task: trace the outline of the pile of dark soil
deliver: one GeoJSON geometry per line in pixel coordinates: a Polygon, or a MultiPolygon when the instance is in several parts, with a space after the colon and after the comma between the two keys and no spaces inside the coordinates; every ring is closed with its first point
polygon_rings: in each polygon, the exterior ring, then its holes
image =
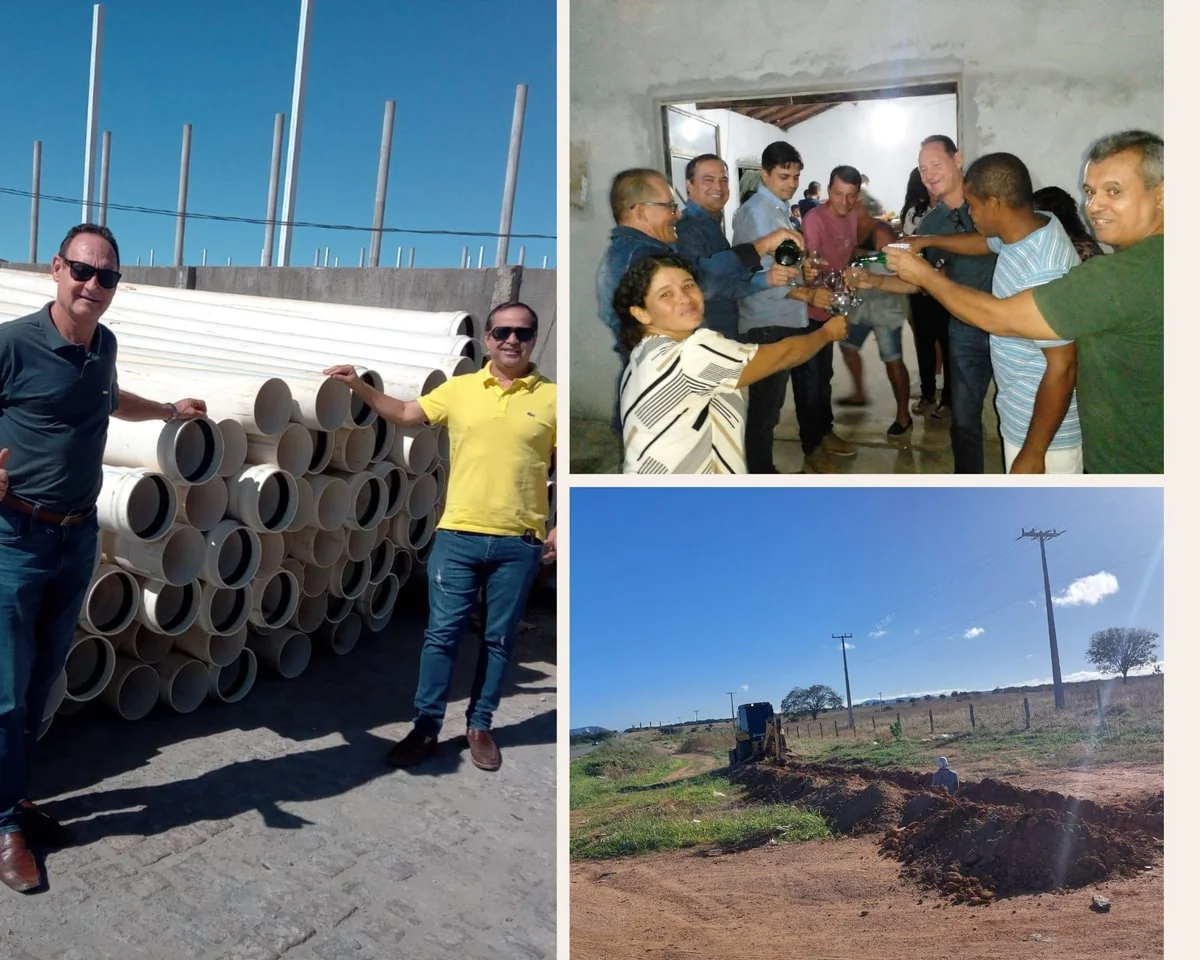
{"type": "Polygon", "coordinates": [[[1053,808],[1025,809],[1014,806],[986,805],[956,798],[931,796],[916,798],[904,814],[906,825],[888,830],[881,844],[883,850],[909,866],[908,875],[926,885],[941,890],[955,901],[979,906],[998,896],[1085,886],[1113,875],[1131,875],[1154,861],[1159,843],[1142,832],[1089,822],[1053,808]]]}
{"type": "Polygon", "coordinates": [[[870,782],[852,775],[831,779],[821,776],[788,776],[781,768],[762,765],[752,765],[741,768],[736,779],[748,788],[747,797],[753,802],[780,802],[792,804],[819,812],[834,832],[852,835],[879,831],[896,822],[907,799],[904,791],[892,784],[880,781],[870,782]]]}

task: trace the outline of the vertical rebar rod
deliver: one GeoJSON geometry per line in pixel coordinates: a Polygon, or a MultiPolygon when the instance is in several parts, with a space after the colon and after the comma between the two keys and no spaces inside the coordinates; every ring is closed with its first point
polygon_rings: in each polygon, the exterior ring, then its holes
{"type": "Polygon", "coordinates": [[[495,266],[507,264],[509,237],[511,231],[526,101],[528,88],[526,84],[518,84],[516,92],[503,197],[495,266]]]}
{"type": "Polygon", "coordinates": [[[30,244],[29,263],[38,263],[38,237],[40,202],[40,187],[42,144],[41,140],[35,140],[33,148],[33,160],[31,198],[30,244]]]}
{"type": "Polygon", "coordinates": [[[177,268],[183,265],[184,244],[188,187],[192,125],[186,122],[183,127],[180,167],[180,175],[177,209],[174,258],[174,264],[177,268]]]}
{"type": "Polygon", "coordinates": [[[274,250],[275,230],[277,221],[279,180],[285,117],[283,113],[276,113],[274,123],[271,164],[270,168],[264,246],[262,266],[271,266],[274,250]]]}
{"type": "Polygon", "coordinates": [[[379,163],[375,195],[372,234],[369,263],[371,267],[378,267],[381,253],[383,227],[394,120],[395,100],[388,100],[385,104],[379,163]]]}

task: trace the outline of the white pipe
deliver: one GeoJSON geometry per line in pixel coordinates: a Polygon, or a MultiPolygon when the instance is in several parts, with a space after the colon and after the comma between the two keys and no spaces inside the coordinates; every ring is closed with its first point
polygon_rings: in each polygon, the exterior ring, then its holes
{"type": "Polygon", "coordinates": [[[372,584],[377,585],[392,571],[395,555],[395,548],[391,541],[385,538],[374,547],[370,555],[368,580],[372,584]]]}
{"type": "Polygon", "coordinates": [[[97,504],[97,521],[100,528],[130,538],[151,541],[163,536],[170,527],[177,510],[177,494],[170,482],[160,474],[144,468],[111,467],[106,465],[102,468],[103,474],[101,490],[97,504]]]}
{"type": "Polygon", "coordinates": [[[284,558],[281,564],[281,567],[291,573],[296,579],[301,586],[301,591],[303,595],[303,586],[305,566],[302,561],[289,555],[284,558]]]}
{"type": "Polygon", "coordinates": [[[439,462],[432,472],[436,485],[436,501],[440,504],[444,503],[446,499],[448,482],[448,472],[444,463],[439,462]]]}
{"type": "Polygon", "coordinates": [[[101,564],[94,575],[85,595],[79,621],[81,626],[90,633],[99,635],[112,636],[126,629],[136,618],[140,596],[140,589],[135,579],[127,572],[114,564],[101,564]]]}
{"type": "Polygon", "coordinates": [[[87,703],[64,699],[64,700],[58,711],[56,711],[56,716],[70,716],[80,712],[87,708],[87,703]]]}
{"type": "Polygon", "coordinates": [[[427,565],[429,557],[432,551],[434,540],[432,536],[426,543],[415,551],[414,559],[415,563],[423,567],[427,565]]]}
{"type": "Polygon", "coordinates": [[[391,523],[390,521],[380,522],[375,531],[376,535],[375,546],[377,547],[384,541],[389,539],[391,523]]]}
{"type": "Polygon", "coordinates": [[[228,505],[228,490],[224,479],[218,475],[203,483],[188,485],[176,484],[175,489],[177,507],[175,518],[178,523],[190,525],[203,533],[212,529],[223,519],[228,505]]]}
{"type": "MultiPolygon", "coordinates": [[[[203,315],[211,315],[213,307],[228,311],[303,317],[326,324],[367,326],[378,329],[446,336],[476,336],[477,326],[470,313],[462,311],[433,312],[313,301],[184,289],[126,283],[121,286],[122,298],[136,298],[148,311],[171,312],[176,304],[192,304],[209,309],[203,315]],[[173,301],[169,307],[161,301],[173,301]]],[[[4,270],[0,272],[0,290],[11,289],[36,293],[44,302],[55,295],[44,277],[22,275],[20,271],[4,270]]]]}
{"type": "Polygon", "coordinates": [[[313,564],[303,564],[302,593],[308,598],[328,591],[332,569],[332,565],[324,567],[313,564]]]}
{"type": "Polygon", "coordinates": [[[165,422],[149,421],[135,422],[109,418],[104,462],[113,466],[143,467],[158,471],[174,483],[202,483],[215,476],[223,455],[223,438],[215,423],[205,418],[165,422]]]}
{"type": "Polygon", "coordinates": [[[434,477],[428,473],[422,473],[412,478],[409,488],[405,509],[414,520],[420,519],[426,516],[434,509],[438,499],[438,486],[434,477]]]}
{"type": "Polygon", "coordinates": [[[66,696],[68,680],[65,668],[57,675],[49,691],[42,717],[43,721],[53,716],[61,706],[66,696]]]}
{"type": "Polygon", "coordinates": [[[125,355],[165,365],[174,364],[186,369],[222,372],[232,371],[247,375],[257,375],[263,378],[278,377],[285,381],[293,397],[291,417],[311,428],[331,430],[341,426],[349,415],[352,394],[345,384],[322,375],[313,364],[290,363],[273,357],[270,366],[257,365],[245,359],[223,357],[218,349],[196,351],[180,349],[169,341],[156,340],[134,346],[123,340],[125,355]]]}
{"type": "Polygon", "coordinates": [[[355,599],[363,594],[368,586],[366,562],[353,560],[347,555],[342,555],[332,566],[329,591],[332,595],[348,599],[355,599]]]}
{"type": "Polygon", "coordinates": [[[317,528],[308,527],[289,535],[289,553],[306,564],[313,564],[319,567],[332,567],[346,547],[346,534],[343,526],[328,531],[317,528]]]}
{"type": "Polygon", "coordinates": [[[369,632],[375,634],[379,633],[389,625],[393,616],[393,611],[389,610],[386,614],[376,618],[372,618],[366,622],[366,626],[369,632]]]}
{"type": "Polygon", "coordinates": [[[394,444],[396,432],[396,424],[382,417],[377,417],[370,427],[374,435],[374,443],[369,460],[369,464],[377,464],[389,454],[394,444]]]}
{"type": "Polygon", "coordinates": [[[46,717],[41,721],[35,738],[35,742],[39,742],[45,737],[53,723],[54,718],[54,714],[49,715],[51,716],[46,717]]]}
{"type": "Polygon", "coordinates": [[[162,539],[151,542],[123,538],[109,532],[103,533],[104,551],[109,561],[132,573],[163,581],[176,587],[195,581],[203,566],[205,557],[205,538],[203,533],[193,527],[175,523],[162,539]]]}
{"type": "Polygon", "coordinates": [[[334,445],[330,464],[333,468],[350,473],[364,472],[370,464],[375,442],[375,433],[372,428],[341,428],[333,434],[334,445]]]}
{"type": "MultiPolygon", "coordinates": [[[[188,373],[189,389],[205,400],[209,417],[215,420],[232,419],[250,433],[261,436],[273,436],[281,433],[288,423],[292,409],[292,394],[285,381],[277,377],[265,378],[236,373],[220,374],[201,370],[188,373]]],[[[180,368],[142,360],[128,360],[118,357],[118,376],[120,385],[144,396],[171,395],[180,388],[180,368]]]]}
{"type": "Polygon", "coordinates": [[[327,594],[323,593],[310,597],[306,596],[302,597],[293,616],[288,620],[288,625],[303,633],[310,634],[314,631],[324,622],[329,599],[327,594]]]}
{"type": "Polygon", "coordinates": [[[402,508],[391,520],[389,528],[389,539],[396,544],[397,549],[406,549],[410,547],[410,528],[413,522],[411,516],[402,508]]]}
{"type": "Polygon", "coordinates": [[[84,703],[98,697],[111,678],[115,669],[115,652],[107,638],[77,630],[71,643],[64,667],[67,685],[64,699],[84,703]]]}
{"type": "Polygon", "coordinates": [[[173,647],[173,638],[154,632],[135,619],[131,624],[118,634],[110,638],[110,642],[116,651],[148,664],[160,662],[173,647]]]}
{"type": "Polygon", "coordinates": [[[159,697],[162,702],[178,713],[183,714],[191,713],[203,703],[209,687],[209,678],[207,666],[204,662],[174,651],[155,667],[160,680],[159,697]]]}
{"type": "Polygon", "coordinates": [[[370,465],[368,472],[377,477],[384,483],[387,495],[387,500],[383,516],[384,520],[389,520],[396,516],[404,507],[407,497],[409,480],[407,472],[403,470],[391,461],[386,459],[370,465]]]}
{"type": "Polygon", "coordinates": [[[376,584],[370,584],[361,596],[357,598],[355,608],[360,615],[368,619],[376,619],[389,616],[396,601],[399,589],[398,579],[393,574],[389,574],[376,584]]]}
{"type": "Polygon", "coordinates": [[[313,442],[313,455],[306,472],[312,474],[320,473],[328,467],[333,454],[333,431],[314,429],[310,428],[310,432],[313,442]]]}
{"type": "Polygon", "coordinates": [[[279,570],[287,554],[287,548],[284,535],[280,533],[260,533],[259,538],[261,546],[261,557],[260,564],[255,576],[259,578],[272,575],[279,570]]]}
{"type": "Polygon", "coordinates": [[[201,591],[200,611],[196,623],[192,628],[219,637],[232,636],[244,628],[250,616],[252,598],[249,584],[234,588],[226,588],[200,581],[201,591]]]}
{"type": "Polygon", "coordinates": [[[224,450],[220,465],[217,471],[217,476],[223,478],[230,477],[244,466],[248,447],[246,430],[240,423],[235,420],[227,418],[219,421],[217,425],[223,439],[224,450]]]}
{"type": "Polygon", "coordinates": [[[411,549],[415,551],[420,551],[430,542],[436,531],[436,520],[427,514],[423,517],[411,517],[407,541],[411,549]]]}
{"type": "Polygon", "coordinates": [[[228,513],[258,532],[280,532],[289,525],[297,508],[297,494],[294,480],[291,474],[268,465],[257,465],[244,468],[226,481],[229,488],[229,500],[228,513]]]}
{"type": "Polygon", "coordinates": [[[168,636],[177,636],[194,623],[199,613],[200,588],[197,580],[180,586],[172,585],[156,579],[141,580],[142,599],[137,616],[139,621],[151,631],[168,636]]]}
{"type": "Polygon", "coordinates": [[[250,638],[249,645],[260,661],[266,664],[285,679],[292,679],[300,675],[306,669],[311,658],[311,641],[307,635],[291,628],[284,627],[263,635],[256,635],[250,638]]]}
{"type": "Polygon", "coordinates": [[[152,710],[159,697],[160,678],[154,667],[144,662],[117,655],[113,676],[101,695],[101,700],[123,719],[134,721],[145,718],[152,710]]]}
{"type": "Polygon", "coordinates": [[[449,431],[447,427],[443,425],[439,425],[433,428],[437,441],[438,458],[444,461],[448,461],[451,454],[451,447],[449,431]]]}
{"type": "Polygon", "coordinates": [[[174,639],[174,646],[179,650],[205,663],[221,667],[234,662],[246,644],[248,632],[244,625],[234,633],[225,635],[216,635],[208,633],[198,622],[182,634],[174,639]]]}
{"type": "Polygon", "coordinates": [[[253,599],[250,620],[255,626],[269,630],[280,627],[287,623],[295,612],[300,598],[300,590],[299,585],[291,573],[281,568],[270,576],[254,578],[250,583],[253,599]]]}
{"type": "Polygon", "coordinates": [[[345,655],[355,647],[361,636],[363,623],[361,618],[357,613],[349,612],[336,622],[328,620],[318,628],[314,635],[323,648],[337,655],[345,655]]]}
{"type": "Polygon", "coordinates": [[[397,548],[393,557],[393,562],[389,572],[396,577],[400,588],[404,587],[412,575],[414,564],[413,553],[408,550],[404,550],[397,548]]]}
{"type": "Polygon", "coordinates": [[[293,477],[297,490],[297,511],[286,529],[290,533],[316,523],[316,514],[315,501],[311,484],[306,476],[297,475],[293,477]]]}
{"type": "Polygon", "coordinates": [[[254,685],[257,674],[257,658],[252,650],[246,646],[239,654],[234,662],[223,667],[210,666],[208,697],[226,703],[238,702],[246,696],[254,685]]]}
{"type": "Polygon", "coordinates": [[[352,504],[350,488],[346,482],[338,477],[323,474],[308,477],[314,499],[315,516],[314,521],[315,526],[323,530],[341,529],[349,516],[352,504]]]}
{"type": "Polygon", "coordinates": [[[387,505],[387,490],[382,480],[378,477],[365,471],[351,474],[343,471],[331,470],[328,475],[342,478],[350,488],[351,508],[345,522],[346,526],[366,530],[372,530],[382,522],[387,505]]]}
{"type": "Polygon", "coordinates": [[[346,545],[345,552],[349,559],[356,562],[365,562],[370,557],[374,547],[376,535],[374,530],[363,530],[352,527],[346,527],[346,545]]]}
{"type": "Polygon", "coordinates": [[[206,546],[203,565],[198,576],[201,580],[226,588],[236,588],[246,585],[257,573],[261,562],[262,552],[260,535],[234,519],[227,519],[222,521],[206,534],[206,546]]]}
{"type": "Polygon", "coordinates": [[[279,435],[271,436],[248,436],[246,463],[258,465],[272,465],[295,476],[303,475],[307,470],[313,457],[313,440],[308,428],[299,423],[287,423],[279,435]]]}
{"type": "Polygon", "coordinates": [[[386,458],[409,473],[416,475],[426,472],[436,460],[438,452],[437,434],[430,428],[422,426],[397,427],[392,447],[386,458]]]}
{"type": "Polygon", "coordinates": [[[347,618],[353,610],[354,604],[354,599],[341,597],[330,591],[326,616],[326,620],[331,623],[338,623],[347,618]]]}

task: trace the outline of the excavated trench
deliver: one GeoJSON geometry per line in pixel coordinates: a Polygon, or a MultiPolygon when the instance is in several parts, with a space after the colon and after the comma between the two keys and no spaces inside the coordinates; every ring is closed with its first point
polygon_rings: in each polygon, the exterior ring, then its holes
{"type": "Polygon", "coordinates": [[[883,771],[857,767],[789,762],[782,766],[755,764],[731,770],[731,779],[747,787],[747,802],[786,802],[821,812],[835,833],[850,835],[879,834],[882,853],[903,863],[905,873],[921,885],[941,892],[955,902],[978,906],[1009,895],[1081,887],[1115,875],[1132,875],[1153,864],[1162,850],[1163,793],[1131,803],[1109,806],[1044,790],[1026,790],[992,778],[963,785],[955,797],[930,786],[928,777],[906,771],[883,771]]]}

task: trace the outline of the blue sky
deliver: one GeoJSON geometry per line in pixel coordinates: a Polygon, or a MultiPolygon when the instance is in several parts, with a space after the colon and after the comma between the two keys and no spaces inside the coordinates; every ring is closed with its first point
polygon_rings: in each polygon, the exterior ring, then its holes
{"type": "MultiPolygon", "coordinates": [[[[397,100],[385,226],[497,232],[516,84],[529,85],[513,232],[555,234],[555,0],[424,2],[417,0],[314,0],[296,215],[297,220],[371,226],[385,100],[397,100]]],[[[107,2],[98,129],[113,131],[109,202],[176,210],[183,123],[193,124],[188,211],[265,218],[275,112],[290,116],[300,0],[111,0],[107,2]]],[[[88,0],[57,0],[52,4],[4,3],[0,87],[9,93],[0,106],[0,188],[30,189],[33,141],[42,140],[42,194],[82,198],[92,10],[88,0]]],[[[198,265],[205,247],[210,263],[259,264],[264,226],[188,220],[184,260],[198,265]]],[[[175,229],[173,217],[109,210],[124,262],[172,261],[175,229]]],[[[463,245],[486,247],[485,266],[494,263],[496,239],[384,234],[382,265],[394,265],[397,245],[416,245],[416,265],[459,267],[463,245]]],[[[312,265],[315,248],[329,246],[343,266],[357,266],[360,247],[370,247],[370,233],[298,229],[294,236],[292,265],[312,265]]],[[[25,261],[29,250],[30,199],[0,194],[0,259],[25,261]]],[[[47,261],[64,232],[80,218],[81,206],[42,201],[39,258],[47,261]]],[[[510,258],[525,244],[528,265],[555,264],[554,240],[512,240],[510,258]]]]}
{"type": "Polygon", "coordinates": [[[1012,685],[1051,678],[1040,556],[1037,541],[1017,540],[1023,529],[1066,531],[1046,544],[1062,670],[1067,679],[1092,670],[1084,655],[1092,632],[1115,625],[1163,630],[1162,491],[1149,488],[874,488],[608,489],[575,487],[570,499],[570,724],[622,728],[632,724],[729,715],[729,699],[779,701],[792,687],[825,683],[844,693],[841,649],[833,634],[853,633],[849,658],[853,700],[1012,685]]]}

